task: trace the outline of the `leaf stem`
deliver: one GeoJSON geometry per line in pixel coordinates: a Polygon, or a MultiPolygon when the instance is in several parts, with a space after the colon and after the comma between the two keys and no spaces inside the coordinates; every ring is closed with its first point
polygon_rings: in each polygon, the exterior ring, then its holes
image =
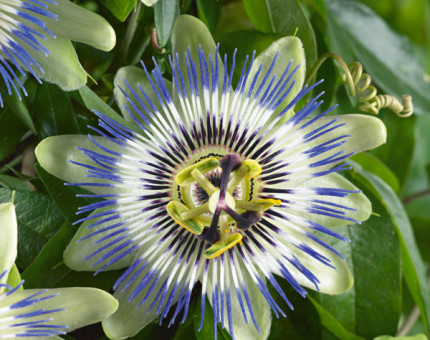
{"type": "Polygon", "coordinates": [[[419,198],[430,194],[430,188],[423,190],[410,195],[405,197],[403,200],[403,204],[405,205],[412,202],[413,201],[419,198]]]}

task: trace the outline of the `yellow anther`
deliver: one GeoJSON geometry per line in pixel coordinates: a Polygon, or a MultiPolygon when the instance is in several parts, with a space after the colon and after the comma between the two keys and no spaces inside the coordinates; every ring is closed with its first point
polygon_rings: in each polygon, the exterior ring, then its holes
{"type": "Polygon", "coordinates": [[[236,201],[236,208],[239,209],[250,211],[263,211],[267,210],[276,205],[281,205],[282,201],[277,199],[273,199],[269,198],[271,199],[261,199],[249,201],[236,201]]]}
{"type": "Polygon", "coordinates": [[[258,162],[254,160],[250,159],[247,159],[243,161],[242,164],[243,165],[247,166],[249,169],[245,176],[245,178],[250,179],[248,178],[253,178],[261,174],[262,170],[262,168],[258,162]]]}
{"type": "Polygon", "coordinates": [[[215,169],[219,166],[219,162],[215,157],[210,157],[203,160],[185,168],[180,171],[175,177],[175,182],[179,185],[183,185],[190,184],[196,180],[192,175],[192,170],[197,170],[203,175],[215,169]]]}
{"type": "Polygon", "coordinates": [[[186,219],[186,220],[182,218],[182,214],[189,212],[189,209],[184,205],[177,201],[171,201],[167,204],[166,209],[168,213],[176,223],[184,228],[190,232],[194,234],[200,235],[203,231],[204,227],[198,220],[194,218],[186,219]]]}
{"type": "Polygon", "coordinates": [[[234,233],[236,234],[231,234],[226,242],[219,241],[214,244],[204,252],[204,256],[208,259],[212,259],[219,256],[220,255],[235,246],[236,244],[241,243],[243,236],[239,233],[234,233]]]}

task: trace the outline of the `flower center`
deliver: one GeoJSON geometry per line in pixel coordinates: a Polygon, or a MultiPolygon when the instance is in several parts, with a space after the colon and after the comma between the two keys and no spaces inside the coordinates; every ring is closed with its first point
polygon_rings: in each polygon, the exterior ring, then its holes
{"type": "Polygon", "coordinates": [[[281,203],[281,200],[266,199],[251,200],[249,191],[243,188],[250,188],[249,181],[261,173],[261,167],[258,162],[248,159],[242,161],[237,154],[228,154],[221,158],[209,157],[182,169],[175,177],[175,182],[179,185],[184,204],[177,200],[170,201],[166,208],[169,214],[175,222],[192,233],[198,238],[212,245],[203,253],[208,259],[216,257],[242,241],[242,232],[261,220],[261,212],[281,203]]]}

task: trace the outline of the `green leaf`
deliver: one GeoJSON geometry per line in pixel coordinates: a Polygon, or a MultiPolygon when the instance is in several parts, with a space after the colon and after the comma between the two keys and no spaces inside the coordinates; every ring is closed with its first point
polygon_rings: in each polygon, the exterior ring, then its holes
{"type": "Polygon", "coordinates": [[[416,117],[410,117],[406,119],[397,117],[396,115],[387,112],[387,114],[381,114],[381,119],[387,127],[387,140],[386,144],[371,152],[374,154],[392,170],[399,180],[401,191],[409,174],[414,153],[415,143],[416,145],[415,134],[416,117]]]}
{"type": "MultiPolygon", "coordinates": [[[[5,271],[9,271],[12,267],[15,261],[17,254],[17,224],[14,206],[12,202],[0,204],[0,226],[1,230],[0,247],[0,275],[5,271]]],[[[0,278],[0,283],[6,282],[8,275],[5,275],[1,280],[0,278]]],[[[2,293],[4,288],[0,286],[0,293],[2,293]]]]}
{"type": "Polygon", "coordinates": [[[46,244],[30,266],[22,273],[22,277],[25,281],[25,288],[35,288],[40,287],[51,288],[56,286],[58,282],[71,272],[71,270],[62,264],[63,260],[63,252],[76,230],[71,224],[65,223],[61,228],[46,244]]]}
{"type": "Polygon", "coordinates": [[[366,338],[370,338],[382,334],[392,334],[396,332],[401,310],[401,266],[399,242],[395,232],[395,227],[390,214],[375,195],[365,190],[366,195],[371,199],[374,213],[371,218],[361,224],[336,230],[350,239],[351,243],[347,244],[338,240],[328,240],[327,236],[323,238],[332,246],[345,256],[352,270],[355,281],[354,285],[350,291],[342,295],[336,296],[330,296],[321,294],[315,297],[320,306],[316,306],[319,310],[323,321],[323,325],[338,337],[343,330],[339,328],[339,323],[345,330],[366,338]],[[327,314],[323,319],[322,314],[327,314]]]}
{"type": "MultiPolygon", "coordinates": [[[[34,259],[46,243],[56,232],[60,228],[64,221],[62,216],[55,203],[47,195],[35,192],[23,191],[16,191],[14,201],[19,230],[18,235],[18,253],[17,264],[19,268],[26,268],[34,259]]],[[[11,202],[12,191],[7,189],[0,189],[0,202],[11,202]]]]}
{"type": "Polygon", "coordinates": [[[311,297],[308,297],[318,312],[321,320],[321,324],[329,330],[333,334],[339,339],[346,340],[364,340],[364,338],[360,337],[349,331],[326,309],[315,299],[311,297]]]}
{"type": "MultiPolygon", "coordinates": [[[[4,98],[6,105],[15,116],[15,117],[19,119],[35,134],[36,134],[36,130],[29,111],[23,101],[19,99],[19,97],[15,93],[10,96],[8,96],[4,98]]],[[[27,91],[29,91],[29,88],[27,87],[27,91]]],[[[26,85],[27,86],[27,82],[26,85]]]]}
{"type": "MultiPolygon", "coordinates": [[[[56,35],[70,40],[87,44],[104,51],[109,51],[115,46],[116,38],[114,29],[110,25],[102,16],[87,10],[68,0],[56,0],[56,3],[48,3],[48,7],[50,11],[58,16],[58,20],[42,17],[46,24],[47,28],[56,35]]],[[[127,0],[121,0],[122,5],[127,0]]]]}
{"type": "Polygon", "coordinates": [[[423,77],[425,73],[424,68],[415,56],[411,43],[405,38],[392,31],[384,21],[365,5],[355,1],[330,0],[326,2],[327,16],[327,36],[332,51],[340,55],[348,63],[358,60],[362,63],[366,72],[370,74],[377,85],[385,92],[400,97],[404,94],[412,95],[416,114],[428,114],[430,85],[423,77]]]}
{"type": "Polygon", "coordinates": [[[116,18],[122,22],[124,22],[125,21],[135,5],[137,1],[135,0],[100,0],[101,3],[112,12],[116,18]]]}
{"type": "Polygon", "coordinates": [[[301,296],[288,284],[286,280],[280,278],[277,281],[294,308],[292,311],[285,302],[272,286],[269,287],[269,290],[278,305],[282,308],[286,315],[286,317],[275,318],[272,320],[272,324],[268,340],[273,340],[284,339],[286,334],[288,334],[288,340],[309,340],[322,339],[321,334],[321,324],[320,317],[316,309],[312,304],[310,300],[301,296]]]}
{"type": "Polygon", "coordinates": [[[285,35],[295,35],[302,40],[306,53],[306,66],[310,69],[316,61],[317,52],[315,34],[311,25],[302,8],[297,0],[268,0],[264,1],[256,0],[244,0],[245,8],[256,29],[266,33],[281,33],[285,35]]]}
{"type": "Polygon", "coordinates": [[[381,201],[389,213],[396,228],[398,238],[399,238],[402,263],[402,270],[405,280],[412,295],[421,312],[421,316],[427,332],[429,333],[430,315],[430,292],[427,283],[426,272],[424,264],[415,241],[413,231],[407,215],[400,201],[391,188],[376,176],[363,170],[356,166],[357,178],[369,188],[381,201]]]}
{"type": "Polygon", "coordinates": [[[28,182],[18,178],[6,175],[0,175],[0,186],[1,186],[7,189],[23,191],[31,191],[31,189],[28,183],[28,182]]]}
{"type": "Polygon", "coordinates": [[[121,124],[133,130],[137,130],[136,125],[128,122],[122,117],[106,103],[95,93],[87,86],[84,86],[79,89],[79,93],[86,107],[90,110],[99,112],[121,124]]]}
{"type": "Polygon", "coordinates": [[[78,133],[79,129],[69,96],[63,91],[55,85],[45,83],[40,86],[36,94],[33,111],[34,119],[34,123],[39,136],[42,139],[52,135],[70,134],[78,133]]]}
{"type": "Polygon", "coordinates": [[[10,154],[14,152],[21,139],[28,129],[22,122],[15,117],[13,113],[9,108],[4,108],[0,113],[0,161],[5,160],[10,154]]]}
{"type": "Polygon", "coordinates": [[[165,47],[169,40],[175,21],[179,17],[180,13],[179,2],[176,0],[164,0],[156,3],[154,7],[154,17],[158,43],[161,47],[165,47]]]}
{"type": "MultiPolygon", "coordinates": [[[[379,177],[391,187],[394,191],[398,193],[400,189],[399,188],[399,181],[395,174],[391,170],[387,165],[386,165],[378,158],[369,153],[363,152],[350,157],[350,159],[359,164],[365,170],[371,172],[379,177]]],[[[387,135],[390,136],[390,134],[387,135]]]]}
{"type": "Polygon", "coordinates": [[[221,12],[221,5],[222,5],[221,1],[215,1],[197,0],[197,6],[199,18],[207,25],[212,33],[214,33],[217,27],[221,12]]]}

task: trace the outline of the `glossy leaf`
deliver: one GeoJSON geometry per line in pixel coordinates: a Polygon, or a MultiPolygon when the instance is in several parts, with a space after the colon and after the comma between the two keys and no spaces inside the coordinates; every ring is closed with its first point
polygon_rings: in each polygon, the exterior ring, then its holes
{"type": "Polygon", "coordinates": [[[57,283],[72,271],[62,264],[63,260],[62,258],[64,249],[67,245],[75,232],[75,228],[68,223],[65,223],[53,237],[49,240],[29,267],[22,273],[22,277],[25,281],[26,288],[36,288],[42,286],[46,288],[56,287],[57,283]]]}
{"type": "Polygon", "coordinates": [[[107,8],[112,12],[118,20],[122,21],[122,22],[126,20],[128,16],[136,4],[137,0],[100,0],[104,5],[107,8]]]}
{"type": "Polygon", "coordinates": [[[391,187],[395,192],[399,192],[400,188],[399,181],[395,174],[391,170],[387,165],[386,165],[378,158],[369,153],[364,153],[364,152],[353,156],[351,159],[359,164],[365,170],[373,173],[379,177],[391,187]]]}
{"type": "Polygon", "coordinates": [[[333,334],[339,339],[346,340],[364,340],[364,338],[360,337],[349,331],[327,310],[315,299],[311,297],[308,297],[314,305],[320,316],[321,324],[329,330],[333,334]]]}
{"type": "Polygon", "coordinates": [[[165,0],[157,2],[154,6],[154,15],[157,37],[158,43],[161,47],[165,47],[169,40],[174,24],[180,13],[179,2],[175,0],[165,0]]]}
{"type": "Polygon", "coordinates": [[[402,262],[402,270],[405,280],[412,295],[421,313],[421,317],[424,323],[427,332],[429,332],[430,316],[430,292],[427,284],[426,271],[421,256],[417,247],[412,228],[407,215],[400,201],[390,187],[374,175],[362,170],[356,166],[357,176],[360,181],[368,187],[381,201],[389,213],[395,225],[400,244],[400,250],[402,262]]]}
{"type": "Polygon", "coordinates": [[[255,0],[244,0],[245,8],[256,29],[266,33],[279,33],[292,36],[293,35],[299,37],[302,41],[306,51],[306,66],[309,70],[316,61],[316,41],[314,32],[312,27],[302,8],[297,0],[269,0],[265,1],[255,0]]]}
{"type": "Polygon", "coordinates": [[[387,140],[386,144],[371,152],[377,156],[380,159],[392,170],[399,180],[400,189],[402,189],[409,174],[414,153],[415,143],[415,133],[416,117],[411,117],[406,119],[400,118],[393,114],[388,113],[381,115],[381,118],[384,122],[387,128],[387,140]]]}
{"type": "Polygon", "coordinates": [[[94,111],[92,110],[102,113],[108,117],[114,120],[131,129],[136,129],[135,125],[128,122],[123,118],[88,87],[84,86],[79,89],[79,93],[85,105],[89,110],[94,111]]]}
{"type": "Polygon", "coordinates": [[[0,161],[5,159],[15,150],[21,139],[27,130],[26,126],[19,120],[15,117],[10,109],[7,108],[0,111],[0,134],[1,138],[0,151],[0,161]]]}
{"type": "Polygon", "coordinates": [[[35,126],[38,134],[42,139],[52,135],[74,133],[78,133],[79,130],[75,115],[73,111],[71,101],[68,95],[55,85],[45,83],[40,86],[36,94],[33,113],[35,126]]]}
{"type": "Polygon", "coordinates": [[[215,1],[197,0],[197,6],[199,17],[209,28],[212,33],[214,33],[217,27],[220,16],[221,10],[221,1],[215,1]]]}

